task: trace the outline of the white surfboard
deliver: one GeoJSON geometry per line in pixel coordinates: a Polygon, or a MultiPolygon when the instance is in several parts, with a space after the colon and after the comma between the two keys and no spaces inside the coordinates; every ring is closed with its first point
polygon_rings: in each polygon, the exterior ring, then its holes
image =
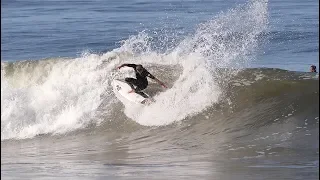
{"type": "Polygon", "coordinates": [[[125,82],[118,80],[113,80],[112,84],[113,88],[113,90],[116,96],[121,102],[125,103],[127,103],[123,101],[129,101],[138,104],[149,104],[151,99],[150,96],[143,92],[139,92],[139,94],[135,93],[127,93],[132,90],[131,86],[125,82]]]}

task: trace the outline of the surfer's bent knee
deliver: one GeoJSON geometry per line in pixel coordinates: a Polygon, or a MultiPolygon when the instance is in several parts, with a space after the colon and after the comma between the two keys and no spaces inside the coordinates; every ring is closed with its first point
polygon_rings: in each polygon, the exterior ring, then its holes
{"type": "Polygon", "coordinates": [[[125,78],[125,81],[128,82],[132,82],[133,78],[125,78]]]}

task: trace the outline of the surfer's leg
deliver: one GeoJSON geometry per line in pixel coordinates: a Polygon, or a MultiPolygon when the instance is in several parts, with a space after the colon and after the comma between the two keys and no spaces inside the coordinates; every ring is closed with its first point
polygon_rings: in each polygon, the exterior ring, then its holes
{"type": "Polygon", "coordinates": [[[148,84],[149,83],[145,82],[137,80],[137,85],[135,91],[138,92],[143,90],[147,88],[148,84]]]}
{"type": "Polygon", "coordinates": [[[137,79],[131,78],[125,78],[125,81],[130,85],[132,89],[135,89],[134,86],[137,86],[138,82],[137,84],[137,79]]]}
{"type": "Polygon", "coordinates": [[[125,78],[125,80],[131,87],[135,92],[138,92],[144,90],[148,85],[147,81],[146,83],[140,80],[140,81],[136,79],[132,78],[125,78]]]}

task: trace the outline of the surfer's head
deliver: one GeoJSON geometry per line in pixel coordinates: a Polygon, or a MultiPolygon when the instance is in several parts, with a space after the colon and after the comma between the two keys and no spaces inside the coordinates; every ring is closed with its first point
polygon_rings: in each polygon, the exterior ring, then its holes
{"type": "Polygon", "coordinates": [[[137,65],[136,67],[136,71],[140,74],[142,74],[142,73],[144,69],[142,65],[137,65]]]}
{"type": "Polygon", "coordinates": [[[311,65],[310,70],[310,72],[316,72],[316,66],[315,65],[311,65]]]}

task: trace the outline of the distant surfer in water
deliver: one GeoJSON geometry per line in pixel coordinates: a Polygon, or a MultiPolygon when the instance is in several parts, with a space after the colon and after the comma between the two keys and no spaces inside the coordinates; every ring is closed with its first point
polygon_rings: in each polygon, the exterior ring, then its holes
{"type": "Polygon", "coordinates": [[[318,72],[316,70],[316,66],[315,65],[311,65],[310,70],[310,72],[318,72]]]}
{"type": "Polygon", "coordinates": [[[135,70],[136,78],[125,78],[125,80],[132,88],[132,90],[128,93],[139,92],[143,90],[148,86],[148,82],[147,77],[148,77],[155,80],[157,82],[162,86],[165,88],[167,88],[167,86],[162,82],[155,77],[145,69],[142,65],[138,64],[123,64],[117,68],[119,69],[125,66],[133,68],[135,70]],[[136,86],[136,88],[133,87],[136,86]]]}

